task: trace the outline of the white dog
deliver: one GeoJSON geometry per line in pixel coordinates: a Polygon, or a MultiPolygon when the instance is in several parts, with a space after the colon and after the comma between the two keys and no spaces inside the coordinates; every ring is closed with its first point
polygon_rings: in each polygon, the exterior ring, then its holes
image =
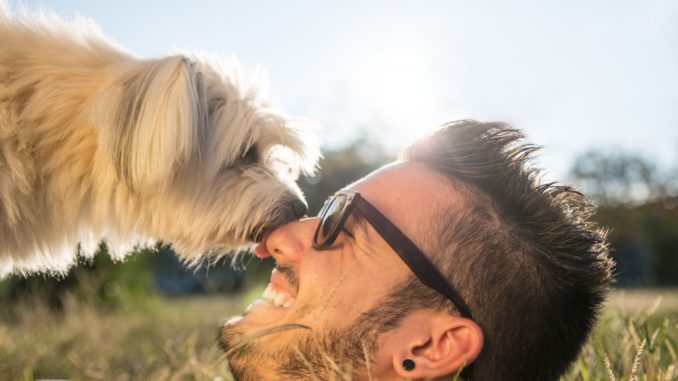
{"type": "Polygon", "coordinates": [[[295,181],[300,172],[311,173],[315,168],[319,152],[312,135],[276,111],[255,86],[246,84],[236,64],[200,55],[177,55],[156,59],[139,59],[108,42],[91,24],[66,24],[49,15],[14,17],[0,9],[0,274],[66,271],[75,261],[78,242],[82,254],[91,255],[98,242],[105,237],[113,255],[120,258],[137,243],[158,239],[172,244],[182,258],[193,263],[208,254],[221,254],[255,240],[263,231],[304,215],[307,209],[295,181]]]}

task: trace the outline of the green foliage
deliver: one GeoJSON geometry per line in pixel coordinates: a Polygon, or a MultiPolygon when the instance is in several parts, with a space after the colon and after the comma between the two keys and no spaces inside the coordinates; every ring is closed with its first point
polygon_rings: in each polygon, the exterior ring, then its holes
{"type": "Polygon", "coordinates": [[[662,286],[674,285],[678,283],[678,209],[669,209],[662,205],[647,205],[646,210],[642,210],[641,231],[650,249],[651,279],[652,284],[662,286]]]}
{"type": "Polygon", "coordinates": [[[666,193],[667,189],[664,177],[660,174],[656,165],[644,158],[636,154],[617,150],[611,151],[590,150],[585,152],[575,159],[571,171],[572,177],[586,190],[587,195],[603,206],[625,204],[655,199],[666,193]]]}
{"type": "MultiPolygon", "coordinates": [[[[109,310],[142,306],[151,306],[152,282],[152,268],[150,264],[155,253],[168,249],[162,246],[135,250],[124,261],[116,262],[111,259],[106,244],[102,243],[92,258],[88,259],[79,257],[79,263],[64,276],[50,276],[43,273],[26,277],[14,276],[0,282],[0,304],[6,306],[28,300],[33,300],[46,305],[55,310],[63,310],[64,297],[72,298],[104,310],[109,310]]],[[[0,313],[7,314],[9,310],[4,308],[0,313]]]]}
{"type": "Polygon", "coordinates": [[[612,253],[617,263],[617,280],[619,286],[669,286],[678,284],[678,209],[670,209],[662,202],[651,202],[635,206],[604,206],[599,208],[596,221],[603,226],[610,228],[609,238],[612,246],[612,253]]]}
{"type": "Polygon", "coordinates": [[[316,215],[326,198],[335,192],[352,183],[395,158],[394,156],[388,153],[378,144],[363,137],[340,149],[327,149],[323,151],[324,157],[320,162],[321,170],[313,177],[305,178],[299,183],[306,197],[309,207],[309,215],[316,215]]]}
{"type": "Polygon", "coordinates": [[[599,224],[610,229],[609,237],[612,248],[612,253],[617,263],[618,285],[626,287],[678,285],[678,170],[661,169],[656,165],[638,155],[626,152],[589,151],[577,158],[571,172],[574,182],[580,186],[584,192],[596,202],[599,207],[598,214],[595,218],[599,224]]]}

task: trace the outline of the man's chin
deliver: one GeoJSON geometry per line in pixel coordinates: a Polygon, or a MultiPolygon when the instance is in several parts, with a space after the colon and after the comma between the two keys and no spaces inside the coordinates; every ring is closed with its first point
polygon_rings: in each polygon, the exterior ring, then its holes
{"type": "Polygon", "coordinates": [[[219,346],[223,352],[228,353],[234,348],[241,339],[245,333],[238,327],[238,322],[243,320],[243,316],[234,316],[227,320],[219,329],[217,335],[217,340],[219,346]]]}
{"type": "Polygon", "coordinates": [[[270,328],[281,325],[288,313],[288,308],[280,307],[276,306],[269,301],[261,300],[256,300],[247,309],[245,313],[229,318],[219,330],[218,341],[220,346],[224,352],[231,351],[250,335],[256,335],[257,332],[262,332],[270,328]]]}
{"type": "MultiPolygon", "coordinates": [[[[242,316],[236,316],[229,319],[219,330],[218,340],[220,348],[224,351],[234,380],[244,381],[255,380],[261,381],[266,380],[279,380],[280,378],[274,374],[278,365],[275,359],[280,361],[281,354],[276,351],[278,347],[276,341],[270,341],[265,333],[268,327],[264,326],[264,322],[254,318],[259,314],[250,309],[242,316]],[[256,324],[250,324],[250,319],[256,320],[256,324]]],[[[270,326],[276,326],[275,322],[270,326]]]]}
{"type": "Polygon", "coordinates": [[[290,309],[288,308],[277,306],[270,301],[259,299],[248,306],[247,311],[242,315],[242,319],[235,323],[255,329],[262,329],[284,322],[290,309]]]}

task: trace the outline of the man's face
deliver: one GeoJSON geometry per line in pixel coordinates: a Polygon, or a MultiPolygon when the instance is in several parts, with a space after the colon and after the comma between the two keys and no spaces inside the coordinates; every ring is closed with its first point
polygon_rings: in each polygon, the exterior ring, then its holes
{"type": "MultiPolygon", "coordinates": [[[[371,375],[387,374],[392,362],[388,353],[384,353],[380,340],[380,307],[391,292],[405,281],[411,273],[408,268],[370,225],[357,219],[354,211],[334,243],[328,250],[317,251],[312,248],[312,239],[318,224],[318,218],[310,218],[288,224],[270,233],[256,249],[257,256],[273,256],[277,269],[273,271],[263,299],[253,303],[242,317],[233,318],[225,324],[220,334],[220,343],[227,352],[234,374],[241,380],[327,377],[332,371],[331,357],[340,367],[348,365],[343,371],[350,372],[358,379],[367,375],[366,358],[370,361],[371,375]],[[274,329],[287,324],[301,324],[311,329],[296,328],[279,331],[274,329]],[[248,338],[245,345],[239,346],[244,338],[248,338]]],[[[417,164],[397,163],[381,169],[348,187],[359,192],[416,243],[421,246],[419,239],[437,207],[454,202],[454,195],[449,187],[431,171],[417,164]]]]}

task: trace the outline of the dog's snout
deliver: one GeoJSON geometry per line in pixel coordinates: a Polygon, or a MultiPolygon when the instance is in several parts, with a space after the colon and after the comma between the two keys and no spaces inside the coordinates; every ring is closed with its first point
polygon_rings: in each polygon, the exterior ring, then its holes
{"type": "Polygon", "coordinates": [[[300,199],[294,198],[290,203],[282,205],[282,209],[283,213],[279,214],[277,219],[271,222],[262,228],[258,229],[249,236],[248,239],[254,242],[261,242],[267,234],[284,224],[294,221],[305,216],[308,210],[306,203],[300,199]]]}
{"type": "Polygon", "coordinates": [[[292,202],[291,207],[294,218],[300,218],[306,215],[308,211],[308,207],[307,206],[304,202],[298,199],[294,199],[292,202]]]}

